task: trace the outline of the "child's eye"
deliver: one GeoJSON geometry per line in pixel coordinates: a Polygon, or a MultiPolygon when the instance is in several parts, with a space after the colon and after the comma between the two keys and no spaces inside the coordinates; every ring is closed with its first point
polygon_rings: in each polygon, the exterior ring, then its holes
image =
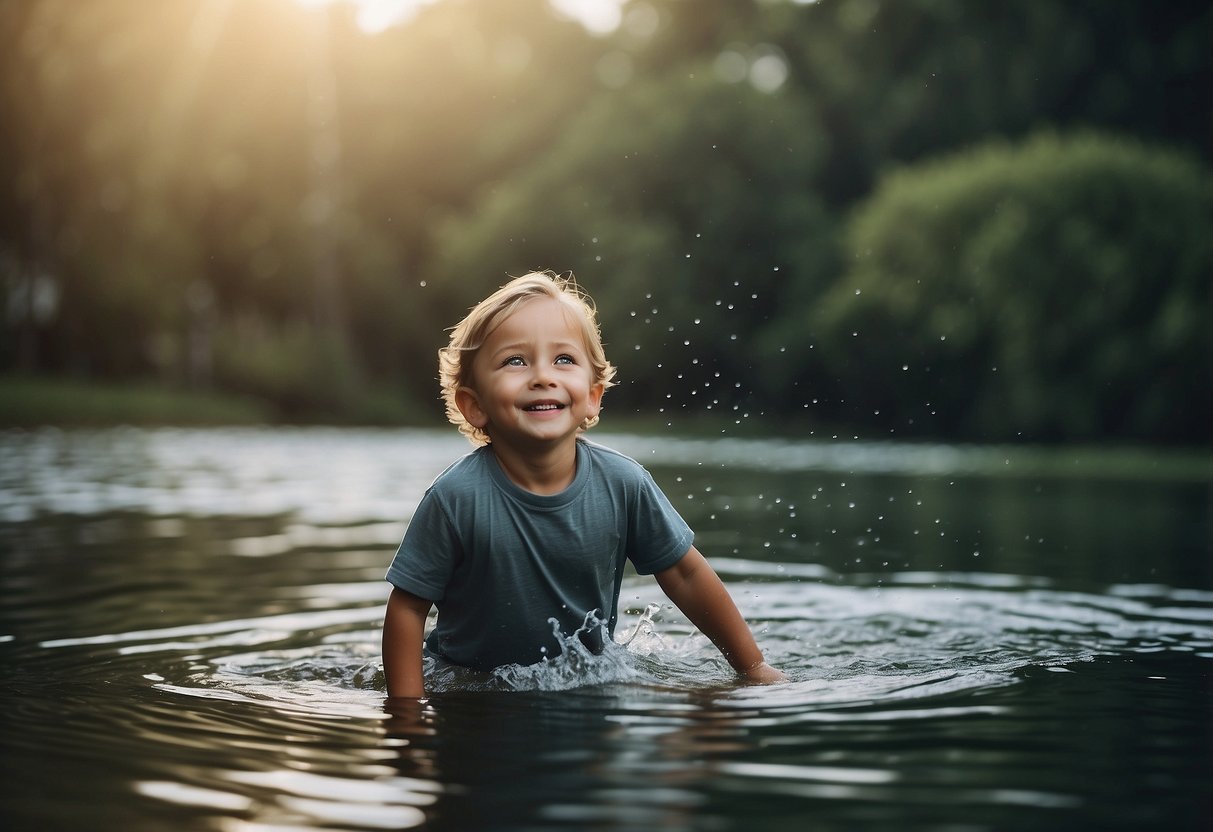
{"type": "Polygon", "coordinates": [[[555,359],[555,363],[560,364],[574,364],[576,363],[573,357],[567,354],[562,354],[555,359]]]}
{"type": "Polygon", "coordinates": [[[521,355],[513,355],[508,357],[502,362],[502,366],[525,366],[525,361],[521,355]]]}

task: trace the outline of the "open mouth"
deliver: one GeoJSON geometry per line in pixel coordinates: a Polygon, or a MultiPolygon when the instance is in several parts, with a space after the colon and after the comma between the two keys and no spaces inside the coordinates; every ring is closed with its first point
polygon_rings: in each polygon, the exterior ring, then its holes
{"type": "Polygon", "coordinates": [[[540,412],[560,410],[564,409],[564,405],[557,403],[539,403],[524,407],[524,410],[528,412],[540,412]]]}

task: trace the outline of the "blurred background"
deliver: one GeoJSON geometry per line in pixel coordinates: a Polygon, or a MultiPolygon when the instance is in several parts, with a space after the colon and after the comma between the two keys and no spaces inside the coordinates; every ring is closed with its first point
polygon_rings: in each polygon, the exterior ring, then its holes
{"type": "Polygon", "coordinates": [[[1213,441],[1213,171],[1213,6],[1205,0],[1073,0],[1033,3],[944,0],[189,0],[5,0],[0,6],[0,423],[249,422],[441,425],[434,353],[470,305],[510,277],[535,268],[573,273],[597,300],[609,351],[623,382],[608,395],[604,424],[706,425],[873,438],[1206,445],[1213,441]]]}

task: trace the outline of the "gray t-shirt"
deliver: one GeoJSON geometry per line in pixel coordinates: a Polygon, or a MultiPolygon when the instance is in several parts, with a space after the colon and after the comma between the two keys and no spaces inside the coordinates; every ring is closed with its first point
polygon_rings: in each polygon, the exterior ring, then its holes
{"type": "MultiPolygon", "coordinates": [[[[575,478],[568,488],[556,495],[536,495],[515,485],[500,467],[490,445],[479,448],[454,463],[436,479],[421,500],[388,571],[387,580],[400,589],[436,603],[439,617],[425,644],[429,650],[457,664],[484,670],[512,663],[528,665],[561,652],[549,619],[556,619],[564,636],[574,634],[593,610],[613,634],[625,561],[630,559],[639,574],[652,574],[676,564],[692,545],[693,533],[641,465],[618,452],[578,439],[575,478]]],[[[582,639],[592,646],[595,633],[582,639]]]]}

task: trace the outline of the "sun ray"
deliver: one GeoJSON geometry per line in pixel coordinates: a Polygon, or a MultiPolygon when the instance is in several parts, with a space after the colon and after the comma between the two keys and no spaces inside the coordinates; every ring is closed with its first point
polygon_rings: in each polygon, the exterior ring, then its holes
{"type": "Polygon", "coordinates": [[[158,140],[152,144],[153,156],[148,160],[149,182],[156,183],[164,180],[163,172],[173,163],[173,155],[180,146],[179,137],[187,114],[196,101],[207,64],[229,16],[234,0],[222,0],[218,2],[200,4],[188,30],[187,41],[182,47],[166,77],[168,81],[162,89],[159,103],[152,116],[151,128],[158,140]]]}

